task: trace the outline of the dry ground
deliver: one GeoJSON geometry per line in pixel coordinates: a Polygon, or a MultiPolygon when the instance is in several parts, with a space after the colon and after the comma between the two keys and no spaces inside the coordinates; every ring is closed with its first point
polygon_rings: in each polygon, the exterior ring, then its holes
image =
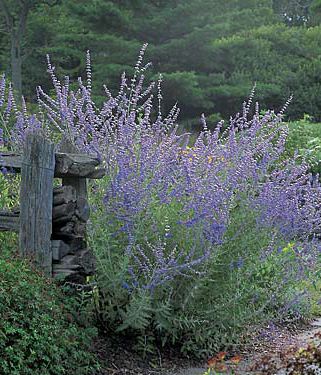
{"type": "MultiPolygon", "coordinates": [[[[321,318],[310,323],[294,327],[273,327],[266,336],[261,334],[254,336],[251,345],[244,349],[239,353],[242,359],[236,369],[234,364],[230,366],[229,355],[224,363],[229,368],[234,368],[234,375],[264,375],[282,375],[286,374],[284,368],[286,363],[293,358],[298,349],[305,346],[314,341],[321,342],[321,318]]],[[[99,356],[103,364],[102,369],[98,375],[203,375],[208,368],[207,363],[202,361],[194,361],[179,357],[178,352],[174,350],[154,356],[149,360],[145,360],[131,349],[131,341],[117,340],[105,340],[101,339],[96,342],[95,349],[99,356]]],[[[229,370],[225,373],[232,374],[229,370]]]]}

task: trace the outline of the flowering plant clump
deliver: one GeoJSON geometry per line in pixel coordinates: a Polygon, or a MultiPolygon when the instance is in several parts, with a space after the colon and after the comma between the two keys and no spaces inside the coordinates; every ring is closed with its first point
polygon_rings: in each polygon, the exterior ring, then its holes
{"type": "Polygon", "coordinates": [[[277,114],[270,110],[261,116],[258,104],[252,114],[252,95],[240,114],[231,119],[227,128],[222,121],[213,131],[208,130],[203,116],[203,130],[192,143],[189,134],[180,134],[177,122],[179,111],[176,104],[166,116],[162,114],[161,76],[158,81],[145,85],[145,73],[150,64],[142,65],[146,44],[140,53],[133,78],[129,81],[123,73],[119,92],[115,96],[104,86],[106,101],[100,106],[96,105],[92,92],[90,54],[87,54],[87,82],[78,79],[78,90],[72,90],[67,76],[61,83],[48,57],[48,71],[51,76],[55,91],[54,95],[47,95],[41,87],[37,88],[38,114],[29,114],[23,100],[21,109],[17,109],[10,86],[5,102],[5,80],[3,76],[0,86],[0,103],[4,110],[0,140],[1,146],[20,147],[27,132],[41,130],[59,144],[61,138],[68,138],[83,152],[95,153],[103,162],[108,175],[103,181],[92,186],[93,217],[92,242],[98,258],[98,280],[101,290],[99,306],[101,320],[118,331],[133,330],[142,338],[152,331],[162,343],[184,341],[185,350],[194,350],[195,346],[208,346],[209,350],[220,345],[214,333],[228,326],[220,314],[227,309],[224,298],[238,295],[240,305],[234,306],[245,322],[249,323],[248,308],[252,307],[262,312],[270,305],[273,312],[285,310],[297,296],[299,291],[292,287],[292,281],[306,276],[313,268],[317,259],[318,244],[314,234],[321,225],[320,209],[321,193],[319,182],[308,173],[309,166],[296,160],[281,160],[289,128],[282,122],[283,112],[277,114]],[[278,251],[294,240],[296,244],[290,252],[278,251]],[[194,336],[198,330],[202,338],[194,336]],[[241,246],[242,239],[248,242],[241,246]]]}

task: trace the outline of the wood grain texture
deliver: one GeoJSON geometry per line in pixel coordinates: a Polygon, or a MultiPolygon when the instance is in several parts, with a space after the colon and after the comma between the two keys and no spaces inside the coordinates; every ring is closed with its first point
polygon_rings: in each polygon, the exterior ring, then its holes
{"type": "Polygon", "coordinates": [[[17,153],[4,152],[0,153],[0,165],[21,172],[20,207],[12,211],[0,211],[0,230],[10,230],[19,232],[20,251],[23,256],[31,258],[35,261],[45,274],[56,277],[72,277],[72,279],[85,281],[85,275],[92,275],[95,270],[95,259],[92,253],[86,247],[86,223],[90,215],[90,210],[87,198],[87,178],[101,178],[106,172],[100,167],[100,161],[95,157],[76,153],[77,149],[67,139],[62,146],[60,153],[54,153],[54,146],[40,133],[34,133],[27,136],[22,155],[17,153]],[[62,177],[62,186],[53,188],[53,177],[62,177]]]}
{"type": "Polygon", "coordinates": [[[70,202],[59,205],[53,207],[53,216],[52,216],[54,224],[63,223],[65,223],[71,220],[76,213],[76,202],[74,202],[70,201],[70,202]]]}
{"type": "MultiPolygon", "coordinates": [[[[77,201],[80,198],[87,200],[87,183],[86,178],[76,178],[76,176],[70,177],[71,176],[67,176],[63,178],[62,179],[62,185],[65,186],[70,186],[74,188],[76,192],[76,197],[77,201]]],[[[61,151],[67,155],[67,153],[71,155],[77,155],[77,149],[72,143],[67,140],[61,145],[61,151]]]]}
{"type": "Polygon", "coordinates": [[[32,257],[38,264],[45,274],[51,277],[52,271],[52,250],[51,245],[52,223],[53,191],[53,185],[55,162],[54,145],[49,142],[39,133],[32,133],[27,135],[26,141],[23,154],[23,159],[21,171],[20,206],[20,233],[19,237],[20,247],[20,251],[23,256],[32,257]]]}
{"type": "Polygon", "coordinates": [[[51,241],[52,247],[52,257],[53,261],[59,261],[65,256],[70,253],[70,246],[65,242],[61,240],[53,240],[51,241]]]}
{"type": "Polygon", "coordinates": [[[22,155],[18,153],[10,152],[5,152],[1,151],[0,156],[0,167],[12,168],[12,169],[20,171],[21,169],[22,159],[22,155]]]}
{"type": "Polygon", "coordinates": [[[10,231],[19,232],[20,224],[20,222],[19,213],[16,213],[4,211],[0,211],[0,231],[10,231]]]}
{"type": "Polygon", "coordinates": [[[78,219],[82,222],[85,223],[89,220],[90,214],[90,207],[88,202],[87,199],[83,198],[78,198],[77,201],[76,206],[76,210],[75,214],[78,219]]]}
{"type": "MultiPolygon", "coordinates": [[[[81,154],[71,153],[67,153],[67,150],[66,153],[56,153],[56,164],[55,177],[63,177],[67,176],[72,177],[95,178],[102,178],[105,173],[103,169],[96,168],[100,165],[99,159],[93,156],[81,154]]],[[[71,147],[66,146],[65,150],[71,149],[71,147]]],[[[74,151],[74,149],[71,150],[74,151]]]]}
{"type": "Polygon", "coordinates": [[[76,193],[75,189],[71,186],[58,186],[60,187],[55,187],[53,191],[53,205],[56,206],[66,203],[72,202],[76,202],[76,193]]]}
{"type": "MultiPolygon", "coordinates": [[[[105,170],[99,166],[100,162],[97,157],[90,155],[70,153],[55,153],[55,168],[54,177],[58,178],[69,177],[78,177],[83,178],[98,179],[102,178],[105,174],[105,170]]],[[[23,161],[23,157],[21,154],[10,152],[0,152],[0,167],[10,168],[18,172],[20,172],[23,161]]]]}

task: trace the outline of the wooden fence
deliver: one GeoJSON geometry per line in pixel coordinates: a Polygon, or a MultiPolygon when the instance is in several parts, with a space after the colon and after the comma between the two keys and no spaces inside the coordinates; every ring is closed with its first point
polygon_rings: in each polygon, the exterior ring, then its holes
{"type": "Polygon", "coordinates": [[[94,259],[86,244],[86,223],[89,218],[89,206],[87,200],[87,179],[95,179],[102,178],[105,173],[97,157],[76,153],[73,145],[67,142],[63,144],[59,153],[55,153],[53,144],[40,133],[32,133],[27,136],[22,154],[10,152],[0,152],[0,168],[12,169],[21,174],[20,197],[20,206],[10,211],[0,211],[0,231],[14,231],[19,232],[19,250],[21,255],[33,259],[46,275],[56,277],[68,277],[80,283],[85,276],[94,273],[94,259]],[[54,187],[54,178],[61,178],[61,185],[54,187]]]}

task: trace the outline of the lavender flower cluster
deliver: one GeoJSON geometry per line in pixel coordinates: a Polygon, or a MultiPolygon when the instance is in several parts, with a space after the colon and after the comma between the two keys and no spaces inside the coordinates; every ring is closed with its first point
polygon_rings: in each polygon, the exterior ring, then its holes
{"type": "Polygon", "coordinates": [[[106,101],[98,107],[93,99],[90,55],[87,53],[86,82],[78,78],[78,90],[72,90],[68,76],[61,82],[56,75],[53,67],[48,57],[48,71],[51,76],[55,91],[54,95],[48,95],[41,87],[37,87],[38,113],[30,115],[23,100],[22,109],[18,110],[10,87],[6,91],[4,76],[0,82],[0,109],[4,108],[0,133],[0,144],[5,145],[10,142],[11,147],[20,147],[27,132],[41,129],[49,136],[55,139],[68,137],[81,151],[97,154],[105,165],[108,177],[104,199],[107,212],[120,223],[120,229],[127,239],[126,253],[133,263],[129,271],[134,279],[144,274],[146,286],[155,287],[179,275],[187,275],[198,270],[224,240],[231,213],[241,199],[246,200],[250,208],[258,213],[257,225],[271,227],[283,234],[285,241],[295,238],[302,243],[310,239],[321,223],[321,191],[319,183],[308,173],[308,165],[292,160],[281,162],[288,129],[282,122],[283,112],[277,114],[271,111],[261,116],[258,105],[251,116],[252,95],[240,114],[231,119],[226,130],[222,121],[213,131],[208,130],[203,116],[204,128],[192,145],[189,134],[179,135],[177,121],[179,110],[176,105],[165,117],[161,110],[161,76],[158,81],[145,85],[145,73],[150,64],[142,65],[146,44],[139,55],[134,75],[129,81],[124,73],[121,78],[120,90],[114,97],[105,85],[106,101]],[[179,202],[182,219],[176,224],[185,228],[197,228],[199,235],[198,243],[187,249],[179,248],[161,237],[156,244],[139,244],[134,236],[137,222],[154,202],[161,205],[179,202]]]}

